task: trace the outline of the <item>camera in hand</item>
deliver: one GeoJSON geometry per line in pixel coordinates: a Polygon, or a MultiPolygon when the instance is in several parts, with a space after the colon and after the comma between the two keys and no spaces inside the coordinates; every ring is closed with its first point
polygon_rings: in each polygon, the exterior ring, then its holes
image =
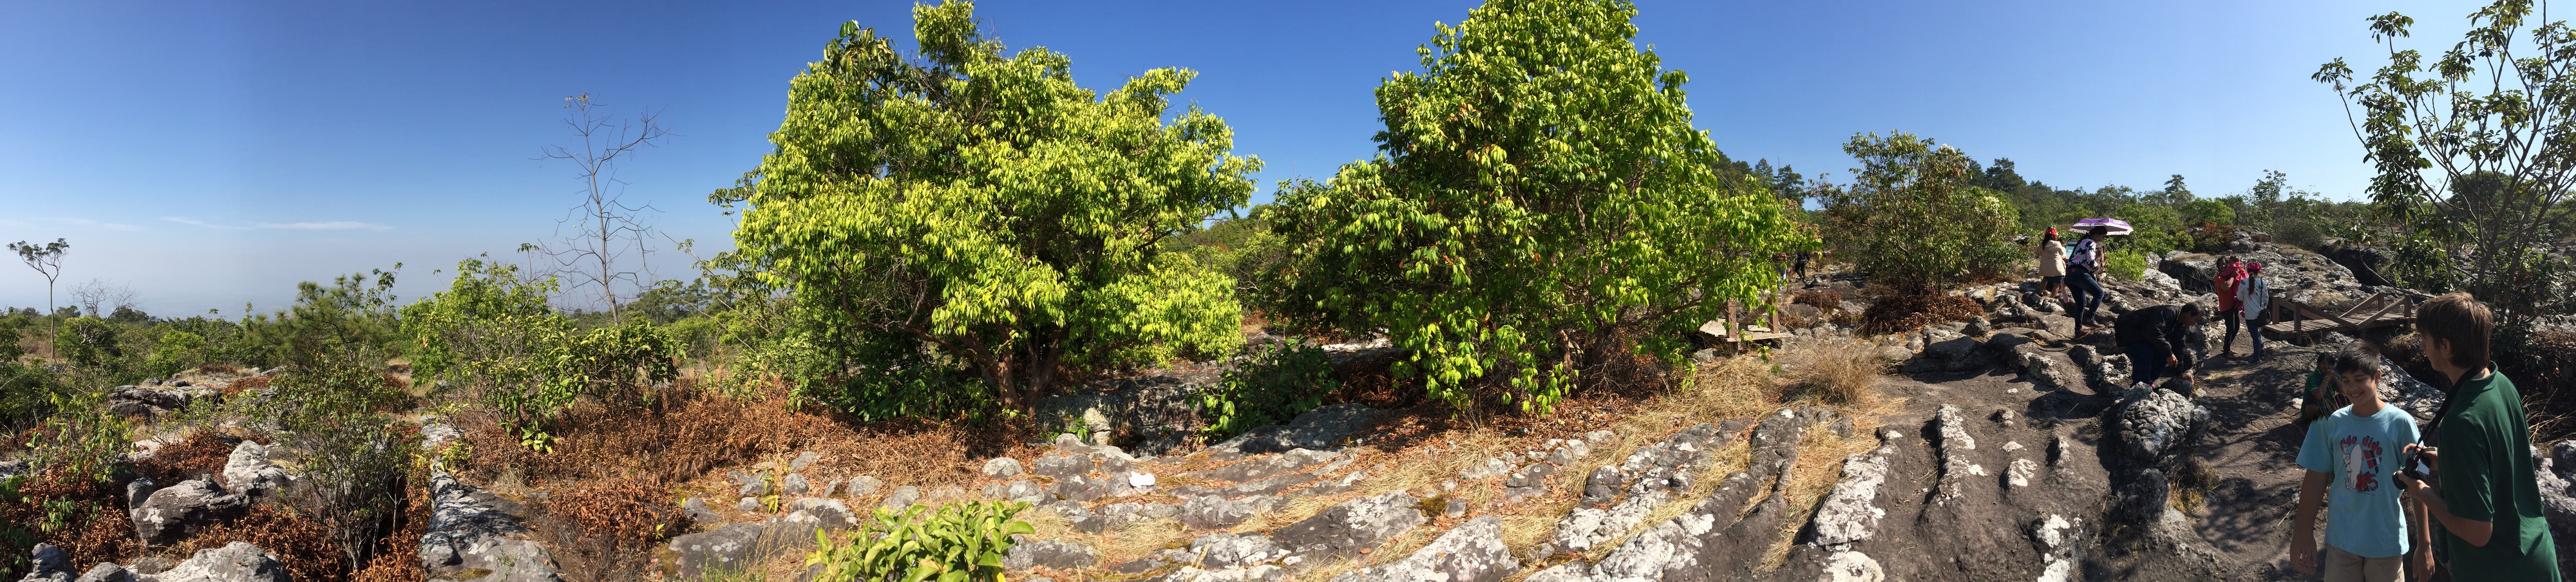
{"type": "Polygon", "coordinates": [[[2431,447],[2421,447],[2406,453],[2401,463],[2401,473],[2417,481],[2427,481],[2427,475],[2433,470],[2425,460],[2425,454],[2438,450],[2431,447]]]}

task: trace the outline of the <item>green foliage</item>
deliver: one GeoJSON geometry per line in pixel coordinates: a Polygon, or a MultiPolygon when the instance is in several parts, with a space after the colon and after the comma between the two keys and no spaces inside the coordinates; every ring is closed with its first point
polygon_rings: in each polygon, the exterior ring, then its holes
{"type": "Polygon", "coordinates": [[[2230,205],[2219,200],[2209,199],[2198,199],[2180,205],[2175,209],[2180,213],[2183,223],[2195,225],[2199,224],[2234,225],[2237,219],[2237,213],[2230,205]]]}
{"type": "Polygon", "coordinates": [[[2321,66],[2311,79],[2330,85],[2345,102],[2368,160],[2377,171],[2367,190],[2376,213],[2405,223],[2400,258],[2444,255],[2448,260],[2414,261],[2401,271],[2410,284],[2431,289],[2464,289],[2495,307],[2507,330],[2524,328],[2576,288],[2576,278],[2567,277],[2568,257],[2558,250],[2576,229],[2566,218],[2576,183],[2576,168],[2566,161],[2576,154],[2576,126],[2561,121],[2576,115],[2576,101],[2560,97],[2576,78],[2576,33],[2563,21],[2547,21],[2531,0],[2499,0],[2471,14],[2462,40],[2429,61],[2420,51],[2399,48],[2415,20],[2395,12],[2369,18],[2373,40],[2386,45],[2387,64],[2363,80],[2340,57],[2321,66]]]}
{"type": "Polygon", "coordinates": [[[2028,253],[2008,242],[2019,223],[2018,210],[1996,192],[1973,185],[1975,162],[1961,151],[1908,133],[1896,132],[1883,138],[1875,134],[1855,135],[1843,148],[1863,165],[1853,169],[1855,181],[1849,188],[1821,187],[1827,239],[1876,283],[1907,292],[1953,285],[1982,274],[1997,273],[2026,259],[2028,253]]]}
{"type": "Polygon", "coordinates": [[[169,376],[189,367],[207,362],[208,345],[204,337],[181,329],[164,329],[158,338],[153,342],[151,350],[144,363],[145,372],[154,376],[169,376]]]}
{"type": "Polygon", "coordinates": [[[387,347],[396,341],[398,327],[392,291],[399,262],[392,271],[378,270],[338,277],[327,287],[313,281],[299,283],[296,301],[289,309],[246,319],[243,324],[248,337],[244,340],[263,348],[259,358],[280,366],[315,366],[331,361],[381,361],[393,351],[387,347]]]}
{"type": "Polygon", "coordinates": [[[1226,372],[1215,387],[1202,393],[1199,410],[1208,421],[1202,431],[1210,441],[1227,439],[1259,426],[1287,423],[1298,415],[1321,406],[1323,397],[1339,388],[1339,382],[1332,377],[1332,363],[1321,348],[1294,341],[1273,343],[1253,350],[1241,358],[1235,368],[1226,372]]]}
{"type": "Polygon", "coordinates": [[[2186,246],[2185,224],[2173,205],[2141,204],[2126,205],[2115,215],[2133,225],[2134,233],[2114,240],[2120,248],[2137,250],[2147,254],[2159,254],[2186,246]]]}
{"type": "Polygon", "coordinates": [[[132,448],[131,427],[124,419],[106,411],[104,390],[77,392],[65,390],[48,395],[54,413],[43,420],[42,427],[31,435],[27,458],[31,471],[53,471],[83,476],[96,483],[107,483],[112,480],[125,453],[132,448]]]}
{"type": "Polygon", "coordinates": [[[122,343],[123,327],[99,318],[85,316],[61,322],[57,327],[52,346],[58,355],[72,365],[88,368],[117,368],[126,351],[122,343]]]}
{"type": "Polygon", "coordinates": [[[2141,279],[2149,265],[2148,254],[2133,248],[2125,248],[2104,254],[2106,272],[2116,279],[2134,281],[2141,279]]]}
{"type": "Polygon", "coordinates": [[[450,289],[402,308],[401,332],[408,337],[416,377],[453,381],[501,412],[530,448],[547,448],[545,426],[582,395],[620,404],[646,403],[653,397],[652,384],[676,378],[680,344],[674,337],[643,321],[591,329],[577,329],[570,318],[547,307],[546,298],[556,287],[552,279],[530,281],[520,278],[515,266],[468,259],[460,262],[450,289]]]}
{"type": "Polygon", "coordinates": [[[1104,96],[1074,84],[1067,56],[1037,47],[1010,54],[979,31],[970,4],[955,1],[915,8],[917,53],[908,57],[873,29],[847,22],[819,60],[791,81],[787,118],[771,137],[776,149],[737,187],[712,196],[720,205],[748,201],[735,241],[768,282],[794,293],[805,340],[823,362],[800,381],[829,382],[866,362],[860,356],[914,348],[962,363],[1010,406],[1026,405],[1028,397],[1060,380],[1060,370],[1141,364],[1180,354],[1221,355],[1240,345],[1239,312],[1230,280],[1204,271],[1185,256],[1163,252],[1160,241],[1193,230],[1207,217],[1247,201],[1258,161],[1231,155],[1231,132],[1220,119],[1192,107],[1163,118],[1194,72],[1181,69],[1149,69],[1104,96]]]}
{"type": "Polygon", "coordinates": [[[1409,356],[1393,365],[1398,377],[1421,377],[1430,395],[1462,409],[1496,402],[1543,414],[1572,389],[1580,376],[1642,354],[1674,358],[1683,332],[1722,313],[1728,300],[1754,301],[1775,282],[1770,256],[1814,245],[1785,216],[1783,204],[1754,178],[1719,171],[1731,164],[1692,123],[1682,87],[1687,78],[1633,44],[1635,9],[1625,2],[1560,1],[1488,2],[1456,27],[1443,26],[1421,54],[1421,73],[1399,72],[1379,86],[1376,99],[1386,128],[1377,135],[1381,156],[1344,166],[1327,188],[1283,188],[1272,219],[1294,258],[1280,316],[1292,321],[1358,332],[1382,328],[1409,356]]]}
{"type": "Polygon", "coordinates": [[[1004,580],[1003,557],[1014,543],[1012,535],[1034,533],[1033,527],[1012,517],[1029,506],[1024,502],[974,502],[948,504],[927,515],[927,506],[912,506],[900,511],[884,508],[874,510],[875,522],[845,538],[835,539],[824,530],[816,530],[817,547],[805,563],[825,567],[816,580],[823,582],[857,581],[958,582],[1004,580]]]}
{"type": "Polygon", "coordinates": [[[305,510],[330,531],[350,571],[361,570],[380,549],[377,543],[396,527],[406,490],[409,462],[418,454],[416,441],[397,432],[382,412],[397,394],[385,381],[380,370],[370,363],[326,357],[281,377],[281,422],[295,447],[303,451],[301,483],[311,484],[304,492],[312,497],[305,510]]]}

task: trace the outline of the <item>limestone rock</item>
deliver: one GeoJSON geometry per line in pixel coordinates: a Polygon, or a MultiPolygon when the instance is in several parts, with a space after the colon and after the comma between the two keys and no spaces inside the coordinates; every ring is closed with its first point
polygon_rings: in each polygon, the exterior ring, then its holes
{"type": "Polygon", "coordinates": [[[841,495],[852,497],[874,494],[881,486],[882,482],[872,476],[863,475],[846,480],[841,495]]]}
{"type": "Polygon", "coordinates": [[[1257,533],[1237,534],[1216,533],[1201,535],[1194,539],[1188,551],[1199,559],[1197,566],[1209,568],[1235,568],[1269,562],[1283,558],[1290,553],[1268,537],[1257,533]]]}
{"type": "Polygon", "coordinates": [[[2125,403],[2118,414],[2121,448],[2129,461],[2137,466],[2150,466],[2173,446],[2188,437],[2210,413],[2182,395],[2170,390],[2159,389],[2151,394],[2125,403]]]}
{"type": "Polygon", "coordinates": [[[911,506],[921,499],[922,494],[918,486],[899,486],[879,505],[884,508],[898,510],[911,506]]]}
{"type": "Polygon", "coordinates": [[[1190,498],[1180,506],[1179,517],[1184,524],[1192,529],[1205,530],[1226,529],[1240,524],[1267,509],[1268,497],[1255,497],[1238,500],[1229,500],[1219,496],[1208,495],[1190,498]]]}
{"type": "Polygon", "coordinates": [[[1334,448],[1340,441],[1356,432],[1381,412],[1354,402],[1324,406],[1301,414],[1288,425],[1272,425],[1254,428],[1244,434],[1209,447],[1211,449],[1247,455],[1283,452],[1299,448],[1321,450],[1334,448]]]}
{"type": "Polygon", "coordinates": [[[809,481],[804,476],[798,473],[788,473],[781,481],[781,494],[786,495],[804,495],[812,491],[809,481]]]}
{"type": "Polygon", "coordinates": [[[104,562],[97,564],[77,578],[72,582],[135,582],[134,574],[121,566],[113,563],[104,562]]]}
{"type": "Polygon", "coordinates": [[[256,442],[245,440],[235,447],[228,459],[223,472],[226,489],[244,494],[256,499],[262,499],[272,496],[277,491],[291,484],[292,478],[284,469],[276,466],[268,461],[268,449],[256,442]]]}
{"type": "Polygon", "coordinates": [[[1092,548],[1078,543],[1050,540],[1024,540],[1012,545],[1005,555],[1002,566],[1011,571],[1025,571],[1040,567],[1062,570],[1070,570],[1088,568],[1098,564],[1099,558],[1092,548]]]}
{"type": "Polygon", "coordinates": [[[1295,566],[1331,558],[1349,558],[1361,555],[1360,549],[1373,549],[1425,522],[1427,517],[1414,507],[1420,500],[1400,492],[1395,492],[1350,500],[1275,532],[1273,539],[1292,549],[1285,563],[1295,566]]]}
{"type": "Polygon", "coordinates": [[[488,574],[475,580],[487,582],[557,582],[559,578],[549,553],[524,535],[532,531],[504,509],[496,498],[454,478],[439,467],[431,467],[431,515],[417,553],[423,568],[434,578],[455,576],[479,570],[488,574]]]}
{"type": "Polygon", "coordinates": [[[223,547],[199,550],[188,559],[155,576],[158,582],[290,582],[289,573],[277,557],[248,542],[235,541],[223,547]]]}
{"type": "Polygon", "coordinates": [[[1090,458],[1070,455],[1052,455],[1038,459],[1031,471],[1036,474],[1058,479],[1064,479],[1089,472],[1095,467],[1090,458]]]}
{"type": "Polygon", "coordinates": [[[213,522],[236,514],[248,505],[248,498],[244,495],[226,492],[212,483],[202,480],[189,480],[152,493],[141,506],[129,510],[129,517],[136,527],[139,536],[146,544],[157,545],[175,542],[213,522]]]}
{"type": "Polygon", "coordinates": [[[1335,578],[1332,582],[1410,582],[1422,580],[1442,580],[1452,582],[1495,582],[1517,572],[1521,565],[1501,539],[1500,518],[1489,515],[1476,518],[1449,531],[1409,556],[1394,562],[1345,574],[1335,578]]]}
{"type": "Polygon", "coordinates": [[[987,476],[999,478],[1017,476],[1022,472],[1022,468],[1018,460],[1008,457],[997,457],[986,462],[981,471],[987,476]]]}

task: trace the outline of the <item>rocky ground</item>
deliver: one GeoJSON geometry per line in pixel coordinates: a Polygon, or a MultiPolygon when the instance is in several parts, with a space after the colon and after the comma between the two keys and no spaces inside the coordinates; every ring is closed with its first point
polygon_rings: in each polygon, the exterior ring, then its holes
{"type": "MultiPolygon", "coordinates": [[[[2297,387],[2314,354],[2355,340],[2328,333],[2309,347],[2276,341],[2267,360],[2206,359],[2190,381],[2149,388],[2123,387],[2127,364],[2103,333],[2075,342],[2066,309],[2019,282],[1963,290],[1984,312],[1979,319],[1869,339],[1829,323],[1800,330],[1779,351],[1868,349],[1900,373],[1880,380],[1868,404],[1765,403],[1731,394],[1766,376],[1759,356],[1702,356],[1702,400],[1653,399],[1632,408],[1563,412],[1538,425],[1423,432],[1405,412],[1338,403],[1225,442],[1198,445],[1176,437],[1191,428],[1172,403],[1214,376],[1204,369],[1118,380],[1119,385],[1054,400],[1046,408],[1092,430],[970,462],[961,480],[892,484],[866,474],[876,460],[861,454],[805,454],[723,470],[725,485],[695,489],[681,502],[698,530],[672,538],[651,558],[663,579],[802,579],[814,532],[856,529],[874,509],[973,499],[1028,501],[1037,531],[1013,546],[1004,564],[1021,580],[1273,581],[1912,580],[2299,580],[2287,569],[2288,519],[2296,495],[2297,387]]],[[[423,567],[439,580],[540,581],[560,579],[547,550],[530,534],[524,502],[440,471],[433,475],[434,512],[417,552],[423,567]]],[[[130,485],[136,527],[146,537],[184,530],[296,478],[245,442],[220,474],[179,483],[130,485]]],[[[36,580],[285,580],[273,557],[236,543],[169,565],[99,564],[83,570],[40,547],[36,580]]],[[[2104,316],[2181,301],[2208,302],[2205,255],[2172,254],[2140,281],[2112,282],[2104,316]]],[[[2275,283],[2315,304],[2354,299],[2370,291],[2335,264],[2301,251],[2255,242],[2244,252],[2275,261],[2275,283]]],[[[2561,443],[2542,459],[2561,540],[2576,541],[2576,500],[2567,497],[2576,443],[2561,443]]],[[[120,390],[119,406],[177,408],[207,389],[152,385],[120,390]]],[[[2392,367],[2389,398],[2428,417],[2440,394],[2392,367]]],[[[432,417],[421,434],[432,450],[459,433],[432,417]]],[[[1813,308],[1812,322],[1864,307],[1856,292],[1847,304],[1813,308]]],[[[1348,362],[1383,347],[1344,344],[1331,350],[1348,362]]],[[[1848,290],[1856,281],[1822,276],[1803,287],[1848,290]]]]}

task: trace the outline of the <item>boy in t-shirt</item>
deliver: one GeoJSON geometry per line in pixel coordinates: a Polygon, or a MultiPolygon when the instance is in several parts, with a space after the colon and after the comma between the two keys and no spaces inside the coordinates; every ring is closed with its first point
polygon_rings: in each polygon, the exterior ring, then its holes
{"type": "Polygon", "coordinates": [[[2333,511],[2326,528],[2323,571],[2325,581],[2395,582],[2413,549],[2417,576],[2430,572],[2429,535],[2422,511],[2407,511],[2403,491],[2392,477],[2401,467],[2404,449],[2420,440],[2412,414],[2383,402],[2379,396],[2380,358],[2366,347],[2356,345],[2338,357],[2333,367],[2336,386],[2350,403],[2309,426],[2296,461],[2305,471],[2293,528],[2291,555],[2294,567],[2303,574],[2318,574],[2320,558],[2314,528],[2321,497],[2329,497],[2333,511]]]}

